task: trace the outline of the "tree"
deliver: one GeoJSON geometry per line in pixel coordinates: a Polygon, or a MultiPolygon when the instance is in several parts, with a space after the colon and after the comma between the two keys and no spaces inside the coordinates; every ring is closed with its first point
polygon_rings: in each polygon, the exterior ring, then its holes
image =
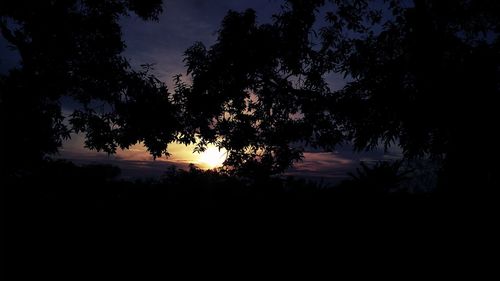
{"type": "Polygon", "coordinates": [[[132,69],[127,61],[121,54],[125,47],[121,37],[120,18],[132,12],[145,20],[156,20],[162,9],[162,0],[129,0],[109,1],[75,0],[43,1],[22,0],[18,1],[2,1],[0,5],[0,28],[2,36],[18,51],[21,59],[21,64],[6,75],[0,76],[0,105],[2,117],[2,158],[9,170],[1,169],[11,175],[38,163],[46,156],[57,151],[63,139],[68,138],[71,132],[86,132],[86,147],[112,153],[119,147],[125,148],[142,140],[154,157],[167,153],[167,144],[173,140],[178,124],[175,114],[176,110],[164,84],[149,73],[148,68],[138,71],[132,69]],[[74,105],[68,108],[70,116],[67,121],[61,109],[62,98],[70,99],[74,105]]]}
{"type": "Polygon", "coordinates": [[[333,70],[352,78],[352,82],[332,95],[331,110],[348,133],[347,137],[359,149],[374,147],[381,141],[386,144],[397,142],[402,148],[406,158],[425,156],[443,159],[442,184],[453,189],[464,187],[468,191],[493,186],[493,174],[496,169],[496,144],[498,140],[495,131],[495,97],[499,94],[500,36],[500,4],[496,1],[446,1],[416,0],[411,2],[403,1],[385,1],[381,8],[375,9],[373,3],[366,1],[356,1],[349,3],[334,1],[333,9],[336,13],[327,13],[328,26],[322,29],[322,47],[328,54],[333,70]]]}
{"type": "MultiPolygon", "coordinates": [[[[290,145],[309,140],[309,135],[316,131],[315,127],[327,118],[315,108],[322,98],[327,89],[326,85],[321,76],[322,66],[316,56],[321,55],[310,48],[309,34],[314,22],[314,12],[319,1],[293,3],[293,9],[287,9],[281,14],[276,16],[273,24],[257,25],[255,11],[249,10],[241,13],[230,11],[223,21],[217,43],[208,49],[201,43],[197,43],[187,50],[185,59],[188,71],[192,78],[192,86],[185,85],[178,80],[177,88],[186,118],[191,126],[187,136],[193,141],[197,136],[202,139],[198,144],[201,150],[208,143],[214,143],[228,151],[227,166],[240,172],[265,175],[282,172],[302,156],[302,147],[290,145]]],[[[335,132],[328,136],[334,140],[338,137],[335,132]]]]}
{"type": "Polygon", "coordinates": [[[456,187],[460,184],[492,186],[496,159],[496,138],[495,97],[499,94],[500,60],[500,4],[496,1],[435,1],[431,0],[399,1],[340,0],[318,1],[288,0],[271,24],[257,25],[254,11],[249,10],[243,13],[230,12],[223,21],[216,44],[208,48],[198,43],[186,51],[186,63],[193,80],[192,87],[182,86],[186,101],[184,110],[193,118],[193,131],[202,137],[201,146],[210,141],[230,151],[227,164],[241,169],[256,164],[271,172],[280,172],[300,157],[305,146],[310,145],[330,149],[345,142],[352,143],[357,150],[371,149],[381,144],[390,145],[396,143],[402,147],[405,158],[431,157],[443,160],[442,179],[446,186],[456,187]],[[341,90],[331,91],[323,78],[330,73],[343,74],[347,82],[341,90]]]}

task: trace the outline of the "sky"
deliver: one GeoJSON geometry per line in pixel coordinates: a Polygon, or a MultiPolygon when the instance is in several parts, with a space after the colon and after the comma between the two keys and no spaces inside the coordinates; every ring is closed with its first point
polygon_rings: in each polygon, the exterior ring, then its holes
{"type": "MultiPolygon", "coordinates": [[[[172,88],[172,77],[177,74],[186,74],[183,59],[183,52],[194,43],[200,41],[209,46],[215,42],[218,30],[223,17],[230,10],[243,11],[247,8],[253,8],[257,13],[259,23],[270,22],[272,14],[277,11],[283,2],[279,0],[222,0],[212,1],[200,0],[164,0],[164,10],[157,22],[146,22],[132,15],[121,20],[123,36],[127,48],[124,54],[129,60],[132,66],[137,68],[142,64],[154,64],[154,74],[172,88]]],[[[203,168],[212,168],[224,160],[224,151],[220,152],[214,147],[209,148],[208,154],[201,155],[192,153],[193,148],[178,144],[168,145],[171,155],[168,159],[160,158],[154,161],[142,145],[138,144],[125,151],[118,151],[116,155],[109,155],[85,149],[82,135],[73,135],[71,139],[64,143],[59,156],[81,164],[94,162],[112,164],[120,167],[124,178],[158,177],[171,165],[185,169],[191,163],[203,168]]],[[[396,147],[385,152],[381,149],[363,153],[353,153],[351,147],[345,146],[334,152],[324,152],[306,151],[304,160],[291,169],[286,174],[314,180],[322,180],[328,182],[337,182],[347,177],[346,173],[355,169],[361,161],[373,161],[399,157],[400,153],[396,147]]],[[[17,64],[18,58],[7,46],[4,39],[0,37],[0,73],[17,64]]],[[[339,89],[345,81],[332,75],[329,79],[331,89],[339,89]]]]}
{"type": "Polygon", "coordinates": [[[277,11],[282,3],[282,0],[219,0],[215,1],[197,0],[164,0],[164,10],[158,22],[145,22],[134,15],[123,20],[123,36],[128,47],[125,55],[131,59],[131,63],[136,66],[146,63],[155,63],[156,73],[161,79],[169,84],[173,75],[178,74],[185,74],[183,59],[183,52],[197,41],[203,42],[207,47],[215,42],[220,24],[228,10],[243,11],[249,7],[257,11],[258,21],[261,23],[270,22],[272,14],[277,11]]]}

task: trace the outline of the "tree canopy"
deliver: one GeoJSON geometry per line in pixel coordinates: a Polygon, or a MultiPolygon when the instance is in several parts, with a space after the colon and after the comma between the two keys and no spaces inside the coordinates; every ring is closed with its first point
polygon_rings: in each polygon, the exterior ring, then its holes
{"type": "Polygon", "coordinates": [[[405,158],[430,157],[443,160],[444,180],[459,179],[465,174],[482,175],[487,186],[496,168],[496,97],[499,93],[500,61],[500,4],[494,0],[458,0],[454,1],[422,0],[286,0],[270,23],[259,24],[255,10],[229,11],[222,22],[215,44],[208,47],[198,42],[185,51],[185,63],[192,83],[186,83],[177,75],[173,92],[167,91],[165,84],[150,74],[147,67],[142,71],[133,70],[121,54],[125,47],[121,37],[119,18],[133,12],[147,20],[155,20],[161,10],[161,1],[113,1],[70,0],[66,1],[3,1],[0,5],[0,26],[3,36],[19,51],[22,61],[21,66],[0,77],[4,140],[4,152],[9,158],[21,160],[54,152],[71,132],[86,132],[86,147],[113,153],[118,147],[125,148],[142,141],[154,157],[166,155],[169,142],[196,143],[201,151],[209,142],[227,150],[226,167],[237,172],[269,174],[280,173],[301,159],[305,150],[311,147],[329,150],[347,143],[360,150],[395,144],[401,146],[405,158]],[[61,97],[70,97],[80,105],[72,110],[67,123],[61,110],[61,97]],[[343,76],[346,84],[338,90],[331,89],[327,76],[332,74],[343,76]]]}
{"type": "Polygon", "coordinates": [[[322,75],[324,71],[319,52],[311,49],[310,33],[315,20],[316,1],[300,3],[285,7],[282,13],[276,15],[273,23],[260,25],[256,21],[255,11],[249,10],[242,13],[230,11],[223,21],[216,44],[207,49],[202,43],[197,43],[187,50],[185,59],[188,72],[192,78],[192,86],[178,83],[183,102],[183,107],[192,127],[191,134],[201,136],[200,146],[206,143],[214,143],[228,151],[227,166],[242,170],[275,173],[282,172],[302,156],[303,148],[297,144],[324,141],[327,137],[330,145],[340,141],[340,131],[329,129],[325,133],[321,124],[332,124],[329,120],[329,114],[320,110],[320,106],[328,90],[322,75]],[[311,140],[312,134],[316,134],[317,139],[311,140]]]}
{"type": "Polygon", "coordinates": [[[146,70],[133,70],[122,53],[126,46],[121,37],[120,18],[133,12],[145,20],[156,20],[162,9],[162,0],[137,1],[133,0],[107,1],[79,0],[55,1],[22,1],[2,1],[0,5],[0,27],[2,36],[18,51],[21,59],[20,65],[0,77],[3,145],[2,149],[5,159],[13,169],[39,160],[48,153],[56,152],[64,138],[68,138],[71,132],[86,132],[86,147],[112,153],[119,147],[126,148],[142,140],[155,157],[166,153],[167,144],[173,140],[177,125],[174,108],[164,84],[146,70]],[[62,98],[71,98],[73,106],[63,113],[61,108],[62,98]]]}
{"type": "Polygon", "coordinates": [[[494,153],[496,138],[495,97],[499,94],[500,45],[500,4],[496,1],[435,1],[431,0],[397,1],[340,0],[314,1],[288,0],[270,24],[257,24],[254,11],[229,12],[221,25],[217,42],[209,48],[198,42],[186,51],[186,65],[193,79],[193,86],[182,85],[185,101],[184,105],[192,121],[194,131],[202,136],[202,141],[215,143],[229,151],[228,165],[240,168],[257,164],[273,172],[281,172],[300,157],[308,145],[331,149],[342,143],[350,143],[360,150],[395,144],[402,147],[405,158],[426,156],[445,160],[445,168],[458,176],[468,172],[477,175],[480,171],[485,178],[491,177],[495,164],[489,154],[494,153]],[[346,85],[339,90],[331,90],[324,77],[332,72],[346,77],[346,85]],[[474,167],[462,168],[475,162],[474,167]]]}

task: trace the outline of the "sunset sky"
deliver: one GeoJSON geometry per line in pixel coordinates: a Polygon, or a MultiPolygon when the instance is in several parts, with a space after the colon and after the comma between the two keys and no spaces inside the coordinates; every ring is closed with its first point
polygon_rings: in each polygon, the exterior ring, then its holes
{"type": "MultiPolygon", "coordinates": [[[[130,61],[134,68],[145,63],[154,64],[154,73],[172,89],[172,77],[177,74],[186,74],[183,59],[183,52],[196,41],[200,41],[208,46],[216,41],[216,33],[224,16],[228,10],[242,11],[247,8],[252,8],[257,11],[259,23],[270,22],[272,14],[278,10],[282,2],[277,0],[220,0],[216,1],[194,0],[177,1],[173,0],[165,0],[164,5],[164,11],[158,22],[145,22],[134,16],[122,19],[123,37],[127,45],[125,55],[130,61]]],[[[120,151],[115,155],[110,156],[106,154],[88,150],[83,147],[83,137],[78,135],[73,135],[71,140],[65,143],[60,153],[61,157],[73,160],[78,163],[98,162],[115,164],[122,168],[123,177],[129,178],[142,177],[151,177],[161,175],[167,167],[172,165],[185,168],[191,163],[203,168],[212,168],[224,160],[224,152],[210,146],[206,154],[192,154],[193,147],[176,144],[169,145],[170,159],[161,158],[154,161],[140,143],[125,151],[120,151]]],[[[308,151],[303,162],[299,163],[287,173],[294,175],[314,179],[324,179],[328,181],[336,181],[346,176],[346,172],[351,170],[358,165],[360,160],[380,160],[386,158],[398,157],[399,153],[397,149],[393,149],[385,154],[383,150],[378,150],[367,153],[352,153],[350,147],[344,147],[333,153],[308,151]]],[[[0,63],[0,71],[4,72],[11,67],[16,65],[18,59],[15,52],[7,48],[4,38],[0,38],[0,54],[3,59],[0,63]]],[[[332,89],[339,89],[344,83],[342,79],[333,76],[328,79],[332,89]]],[[[68,113],[72,108],[71,101],[63,101],[63,107],[68,113]]]]}

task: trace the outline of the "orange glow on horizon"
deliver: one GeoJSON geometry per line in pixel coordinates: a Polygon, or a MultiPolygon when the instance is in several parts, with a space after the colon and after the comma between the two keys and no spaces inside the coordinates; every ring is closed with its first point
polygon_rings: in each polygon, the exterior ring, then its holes
{"type": "MultiPolygon", "coordinates": [[[[208,145],[205,151],[201,153],[194,153],[195,145],[186,145],[178,143],[170,143],[168,146],[169,157],[164,157],[156,158],[156,161],[168,162],[182,164],[185,166],[188,164],[193,164],[199,168],[204,169],[211,169],[221,167],[227,156],[227,152],[223,149],[219,150],[215,145],[208,145]]],[[[143,143],[140,143],[133,145],[127,149],[118,149],[114,155],[108,155],[103,152],[91,151],[84,148],[84,139],[82,135],[74,134],[70,140],[66,142],[61,150],[62,154],[67,158],[82,158],[82,155],[88,158],[103,156],[107,156],[113,159],[140,162],[148,162],[153,160],[153,158],[146,148],[143,143]]]]}
{"type": "MultiPolygon", "coordinates": [[[[221,167],[227,156],[227,152],[223,149],[219,150],[215,145],[208,145],[206,151],[199,153],[193,152],[195,145],[187,145],[176,143],[171,143],[168,147],[168,152],[170,153],[170,157],[162,157],[155,159],[158,161],[164,161],[188,164],[193,164],[202,169],[211,169],[221,167]]],[[[143,161],[151,161],[152,157],[146,149],[143,144],[137,144],[125,150],[118,150],[116,156],[124,160],[143,161]]]]}

